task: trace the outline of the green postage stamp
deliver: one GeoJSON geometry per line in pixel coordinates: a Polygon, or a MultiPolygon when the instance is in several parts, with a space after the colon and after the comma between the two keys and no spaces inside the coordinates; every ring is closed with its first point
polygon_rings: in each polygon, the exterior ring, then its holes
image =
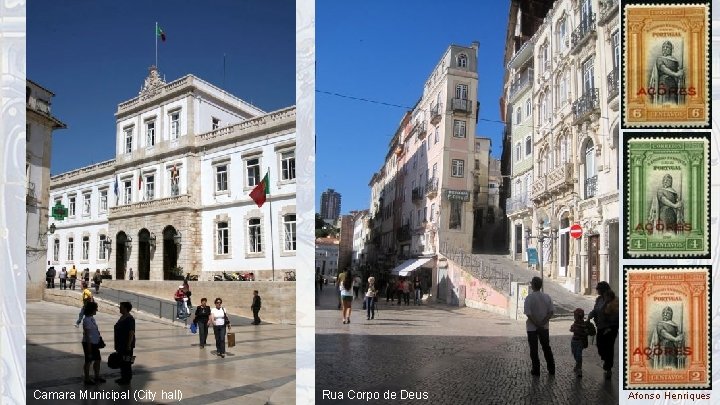
{"type": "Polygon", "coordinates": [[[660,257],[692,258],[709,257],[709,225],[709,134],[697,133],[688,134],[664,133],[662,134],[633,136],[628,134],[625,147],[627,165],[625,175],[626,201],[626,227],[625,258],[660,257]]]}

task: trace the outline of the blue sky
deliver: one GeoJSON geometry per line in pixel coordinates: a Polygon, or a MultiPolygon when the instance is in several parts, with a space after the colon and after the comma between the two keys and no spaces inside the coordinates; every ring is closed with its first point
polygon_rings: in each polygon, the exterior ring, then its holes
{"type": "Polygon", "coordinates": [[[155,21],[167,35],[166,43],[158,40],[158,62],[160,73],[168,82],[191,73],[267,111],[295,105],[295,2],[291,0],[251,1],[217,0],[207,4],[187,1],[104,1],[34,0],[27,3],[27,77],[55,93],[52,106],[52,113],[67,125],[68,129],[55,131],[50,172],[56,174],[115,157],[115,112],[119,103],[136,97],[150,66],[155,63],[155,21]],[[223,57],[225,53],[225,73],[223,86],[223,57]]]}
{"type": "Polygon", "coordinates": [[[508,1],[393,1],[371,0],[361,2],[319,1],[316,6],[316,141],[317,147],[316,180],[316,209],[319,209],[321,192],[332,187],[342,195],[342,214],[354,209],[367,209],[370,204],[370,191],[368,184],[372,174],[380,168],[388,149],[388,145],[406,109],[353,100],[322,93],[331,92],[404,106],[412,107],[420,97],[426,79],[450,44],[470,46],[473,40],[479,41],[479,78],[480,118],[475,135],[492,138],[492,156],[500,157],[503,124],[481,120],[499,121],[499,99],[501,95],[504,70],[503,56],[509,7],[508,1]]]}

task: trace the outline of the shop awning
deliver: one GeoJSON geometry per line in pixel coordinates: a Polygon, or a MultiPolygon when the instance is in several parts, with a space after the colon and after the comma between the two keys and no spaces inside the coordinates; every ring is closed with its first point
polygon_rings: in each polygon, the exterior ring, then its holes
{"type": "Polygon", "coordinates": [[[406,276],[416,269],[420,267],[428,262],[434,258],[432,257],[425,257],[421,258],[410,259],[405,261],[396,267],[392,270],[392,274],[404,277],[406,276]]]}

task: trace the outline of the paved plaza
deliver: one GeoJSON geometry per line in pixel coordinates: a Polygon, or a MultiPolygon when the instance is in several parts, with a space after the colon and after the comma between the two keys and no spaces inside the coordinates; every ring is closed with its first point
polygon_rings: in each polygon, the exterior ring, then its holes
{"type": "Polygon", "coordinates": [[[109,382],[95,386],[84,386],[82,376],[83,355],[81,345],[82,329],[73,327],[80,308],[47,302],[34,302],[27,305],[27,403],[85,403],[89,404],[152,403],[167,404],[177,402],[179,394],[183,404],[295,404],[295,325],[239,325],[230,330],[236,334],[236,347],[227,348],[227,355],[224,359],[215,355],[214,337],[210,329],[207,347],[200,349],[198,337],[179,325],[145,315],[136,315],[136,361],[133,367],[134,376],[130,386],[120,387],[114,382],[120,371],[107,368],[107,357],[113,350],[113,327],[119,316],[106,313],[98,313],[95,317],[107,347],[101,350],[103,361],[100,374],[109,382]],[[34,400],[36,389],[48,393],[73,392],[77,400],[83,391],[112,395],[128,392],[132,395],[146,393],[146,400],[115,401],[111,399],[83,401],[34,400]],[[163,393],[176,395],[162,398],[163,393]],[[156,395],[153,402],[148,394],[156,395]]]}
{"type": "Polygon", "coordinates": [[[576,378],[573,372],[574,360],[570,352],[570,317],[550,321],[551,344],[557,366],[557,374],[553,377],[548,376],[541,352],[541,377],[530,376],[530,360],[524,320],[519,321],[474,309],[450,307],[444,305],[398,306],[386,304],[384,296],[380,301],[379,312],[374,320],[367,320],[360,299],[353,301],[352,324],[343,325],[334,288],[330,283],[318,296],[316,303],[316,402],[329,404],[360,403],[347,397],[365,391],[378,393],[381,399],[362,403],[420,404],[542,404],[618,404],[618,377],[616,372],[611,380],[605,381],[595,345],[584,351],[583,378],[576,378]],[[397,400],[387,402],[381,398],[388,391],[397,393],[397,400]],[[328,390],[335,399],[323,399],[323,390],[328,390]],[[400,399],[412,395],[427,399],[400,399]],[[338,391],[344,395],[339,399],[338,391]]]}

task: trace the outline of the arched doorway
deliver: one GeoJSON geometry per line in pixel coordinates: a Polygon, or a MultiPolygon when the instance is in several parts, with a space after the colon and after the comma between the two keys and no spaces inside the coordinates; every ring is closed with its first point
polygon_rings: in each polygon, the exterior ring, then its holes
{"type": "Polygon", "coordinates": [[[150,233],[147,229],[143,228],[138,234],[138,280],[150,280],[150,233]]]}
{"type": "Polygon", "coordinates": [[[116,271],[115,280],[121,280],[125,279],[125,275],[127,262],[127,247],[128,239],[126,233],[122,232],[117,233],[115,238],[116,242],[115,252],[116,254],[116,261],[115,265],[116,271]]]}
{"type": "Polygon", "coordinates": [[[176,229],[172,226],[167,226],[163,231],[163,274],[164,280],[170,280],[172,275],[172,270],[177,267],[178,252],[178,248],[175,242],[175,237],[177,233],[176,229]]]}

